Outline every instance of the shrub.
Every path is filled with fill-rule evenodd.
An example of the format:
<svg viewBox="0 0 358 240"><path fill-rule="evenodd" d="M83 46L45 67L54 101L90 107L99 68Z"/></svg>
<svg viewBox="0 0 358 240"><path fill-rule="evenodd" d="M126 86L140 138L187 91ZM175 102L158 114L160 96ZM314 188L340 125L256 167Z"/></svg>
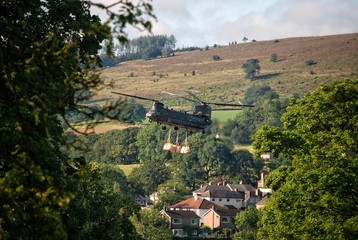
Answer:
<svg viewBox="0 0 358 240"><path fill-rule="evenodd" d="M272 53L274 54L271 54L270 61L273 62L277 62L278 57L276 53Z"/></svg>
<svg viewBox="0 0 358 240"><path fill-rule="evenodd" d="M311 66L316 64L318 63L311 59L307 60L305 62L306 67L307 66Z"/></svg>
<svg viewBox="0 0 358 240"><path fill-rule="evenodd" d="M217 55L213 55L213 57L212 57L214 61L218 61L222 59Z"/></svg>

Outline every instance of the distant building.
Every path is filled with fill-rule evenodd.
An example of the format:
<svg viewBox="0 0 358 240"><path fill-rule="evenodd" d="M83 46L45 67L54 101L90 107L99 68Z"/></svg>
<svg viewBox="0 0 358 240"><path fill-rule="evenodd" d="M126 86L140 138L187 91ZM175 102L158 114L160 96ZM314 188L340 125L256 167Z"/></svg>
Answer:
<svg viewBox="0 0 358 240"><path fill-rule="evenodd" d="M244 194L244 196L243 207L247 207L250 205L255 205L260 199L257 195L257 189L251 185L247 184L243 184L241 181L239 184L227 184L227 185L231 190L232 191L240 192Z"/></svg>
<svg viewBox="0 0 358 240"><path fill-rule="evenodd" d="M246 184L226 184L225 182L217 184L210 184L202 186L193 192L193 197L167 207L167 208L161 212L166 215L171 227L174 236L189 236L197 234L199 232L188 233L183 229L195 229L194 225L196 224L194 218L198 220L198 227L204 225L212 230L216 229L230 236L236 231L234 220L235 216L239 213L242 208L245 208L249 205L254 205L262 199L256 195L257 191L253 186ZM207 235L209 233L204 230L201 234Z"/></svg>
<svg viewBox="0 0 358 240"><path fill-rule="evenodd" d="M149 197L145 197L140 195L136 195L134 196L134 200L139 206L140 204L141 208L149 208L153 206L153 202Z"/></svg>
<svg viewBox="0 0 358 240"><path fill-rule="evenodd" d="M243 203L245 198L245 194L241 192L232 191L226 184L221 186L221 184L219 185L205 185L202 187L194 191L193 192L194 199L198 199L203 198L207 200L217 204L221 206L229 206L229 207L233 206L238 209L245 207Z"/></svg>
<svg viewBox="0 0 358 240"><path fill-rule="evenodd" d="M208 227L212 230L217 229L230 229L230 236L236 231L235 222L234 220L236 215L238 214L240 210L238 209L218 209L214 207L211 208L211 209L204 214L203 219L204 225Z"/></svg>
<svg viewBox="0 0 358 240"><path fill-rule="evenodd" d="M188 236L197 236L199 232L199 226L200 218L195 212L191 211L175 210L171 210L165 209L161 211L161 214L170 222L169 226L172 232L173 236L183 237Z"/></svg>
<svg viewBox="0 0 358 240"><path fill-rule="evenodd" d="M270 153L266 152L261 154L260 153L260 158L261 158L267 161L272 161L273 159L273 153Z"/></svg>
<svg viewBox="0 0 358 240"><path fill-rule="evenodd" d="M266 207L266 203L269 197L269 196L270 195L266 196L263 198L262 199L262 200L257 203L256 204L256 208L259 209L264 207L265 205Z"/></svg>
<svg viewBox="0 0 358 240"><path fill-rule="evenodd" d="M226 209L226 208L207 200L203 198L198 199L192 198L190 198L175 204L167 207L167 209L172 210L181 210L192 211L196 213L200 218L200 225L203 223L202 220L203 215L210 209L213 207L219 209L221 208Z"/></svg>

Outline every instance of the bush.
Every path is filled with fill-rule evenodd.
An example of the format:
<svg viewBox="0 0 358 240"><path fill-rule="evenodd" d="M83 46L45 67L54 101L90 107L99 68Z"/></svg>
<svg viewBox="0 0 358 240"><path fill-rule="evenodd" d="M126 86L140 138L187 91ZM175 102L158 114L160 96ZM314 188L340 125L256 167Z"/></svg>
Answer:
<svg viewBox="0 0 358 240"><path fill-rule="evenodd" d="M316 64L318 63L311 59L307 60L305 62L306 67L307 66L311 66Z"/></svg>
<svg viewBox="0 0 358 240"><path fill-rule="evenodd" d="M218 61L222 59L217 55L213 55L213 57L212 57L214 61Z"/></svg>
<svg viewBox="0 0 358 240"><path fill-rule="evenodd" d="M277 62L278 58L277 54L276 53L272 53L274 54L271 54L270 61L273 62Z"/></svg>

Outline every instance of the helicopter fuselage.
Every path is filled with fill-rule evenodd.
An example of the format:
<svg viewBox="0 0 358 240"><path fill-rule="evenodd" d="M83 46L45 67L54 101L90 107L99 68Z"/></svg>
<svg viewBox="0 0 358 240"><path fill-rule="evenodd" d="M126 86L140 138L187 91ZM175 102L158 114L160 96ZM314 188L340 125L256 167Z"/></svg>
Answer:
<svg viewBox="0 0 358 240"><path fill-rule="evenodd" d="M179 128L182 128L196 130L203 130L209 126L212 122L211 117L211 110L210 106L206 105L196 106L193 112L180 111L167 108L159 101L155 101L152 108L146 115L149 120L155 122L166 125L175 126Z"/></svg>

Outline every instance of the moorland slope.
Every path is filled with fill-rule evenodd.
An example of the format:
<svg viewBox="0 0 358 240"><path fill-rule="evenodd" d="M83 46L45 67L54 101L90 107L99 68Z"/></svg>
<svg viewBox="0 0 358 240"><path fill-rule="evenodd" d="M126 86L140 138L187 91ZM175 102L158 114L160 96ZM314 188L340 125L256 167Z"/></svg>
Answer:
<svg viewBox="0 0 358 240"><path fill-rule="evenodd" d="M267 84L283 97L289 97L293 94L302 95L311 91L321 84L327 84L336 79L345 78L350 78L358 74L358 33L337 35L319 36L278 39L212 47L205 49L189 52L177 52L173 57L124 62L114 67L103 69L101 75L107 83L112 82L113 86L106 87L100 92L99 97L117 97L109 92L116 91L159 99L162 90L180 93L190 89L200 90L198 96L207 101L223 101L230 102L238 100L242 100L246 89L255 84ZM253 81L246 78L242 64L251 58L258 59L261 69L258 79ZM273 53L277 54L279 60L273 63L270 59ZM308 60L313 60L316 64L309 66L304 63ZM212 60L214 55L219 56L221 60L217 61Z"/></svg>

